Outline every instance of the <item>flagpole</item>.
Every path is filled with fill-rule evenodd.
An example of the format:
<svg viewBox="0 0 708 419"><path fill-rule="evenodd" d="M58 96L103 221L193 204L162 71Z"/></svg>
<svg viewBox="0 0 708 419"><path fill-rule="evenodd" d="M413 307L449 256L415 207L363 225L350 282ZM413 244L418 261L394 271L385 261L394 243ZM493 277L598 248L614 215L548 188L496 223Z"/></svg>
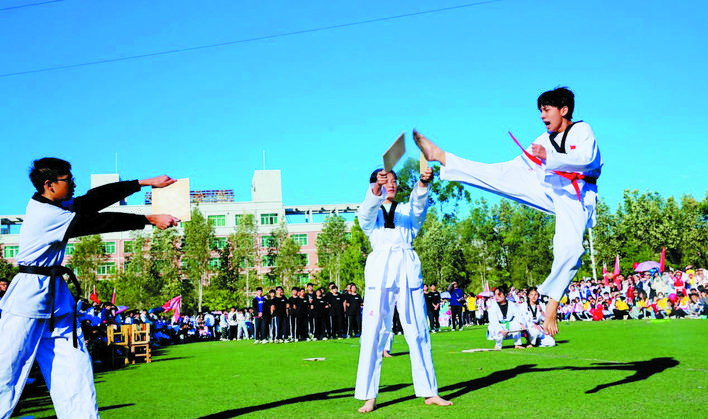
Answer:
<svg viewBox="0 0 708 419"><path fill-rule="evenodd" d="M591 228L588 229L589 235L590 252L591 258L592 272L593 278L596 282L597 280L597 276L596 263L594 251L593 238L593 233L592 235L593 229Z"/></svg>

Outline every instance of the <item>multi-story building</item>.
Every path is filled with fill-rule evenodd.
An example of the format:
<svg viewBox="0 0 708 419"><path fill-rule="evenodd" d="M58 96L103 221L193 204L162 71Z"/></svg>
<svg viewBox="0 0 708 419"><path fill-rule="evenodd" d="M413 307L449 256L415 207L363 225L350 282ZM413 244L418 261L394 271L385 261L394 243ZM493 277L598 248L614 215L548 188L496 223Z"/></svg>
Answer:
<svg viewBox="0 0 708 419"><path fill-rule="evenodd" d="M227 237L235 231L241 217L245 214L253 214L257 225L257 245L261 259L256 267L260 275L266 273L272 268L272 262L267 256L275 232L283 222L287 225L289 235L297 241L306 267L298 276L301 282L306 283L318 269L316 241L318 235L322 230L325 217L331 214L343 215L350 229L358 204L285 205L282 201L281 175L280 170L256 170L253 176L250 201L235 202L233 190L214 190L190 191L192 205L196 205L210 224L214 226L216 247L226 246ZM129 232L101 234L107 258L100 266L97 273L103 278L112 276L119 270L124 268L130 256L135 233ZM0 220L0 241L5 259L13 263L19 250L19 228L24 218L24 215L1 215ZM151 192L146 192L145 203L141 205L128 205L124 202L115 204L105 210L142 214L152 214ZM119 180L118 174L91 175L91 188ZM71 240L68 244L64 263L69 263L77 240ZM216 252L211 262L213 267L217 267L220 261ZM149 234L153 227L148 225L143 232Z"/></svg>

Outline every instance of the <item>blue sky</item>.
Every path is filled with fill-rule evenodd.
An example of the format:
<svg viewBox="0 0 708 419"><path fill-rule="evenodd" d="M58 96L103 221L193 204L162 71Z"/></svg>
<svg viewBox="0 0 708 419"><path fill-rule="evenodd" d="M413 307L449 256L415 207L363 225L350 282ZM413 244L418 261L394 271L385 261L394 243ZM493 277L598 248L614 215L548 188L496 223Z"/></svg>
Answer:
<svg viewBox="0 0 708 419"><path fill-rule="evenodd" d="M42 0L3 0L0 4L0 89L4 102L0 118L4 185L0 214L22 214L32 190L26 173L32 159L48 155L72 161L80 194L89 186L91 173L114 173L116 164L123 180L163 174L190 178L193 189L234 189L236 200L249 200L253 169L269 169L281 169L285 204L361 202L370 171L381 164L381 155L402 130L408 133L407 156L418 157L409 132L414 127L457 155L485 162L507 161L519 153L506 132L510 130L525 145L544 131L535 104L539 93L563 84L576 93L575 118L592 124L605 162L599 185L600 195L615 209L625 189L658 191L664 197L690 194L699 199L706 197L706 128L708 124L707 2L648 1L536 2L514 0L468 3L462 0L333 2L329 1L96 1L64 0L22 7ZM31 71L265 37L409 14L413 16L167 54L40 72ZM415 13L467 4L471 6L432 13ZM473 197L493 197L473 189Z"/></svg>

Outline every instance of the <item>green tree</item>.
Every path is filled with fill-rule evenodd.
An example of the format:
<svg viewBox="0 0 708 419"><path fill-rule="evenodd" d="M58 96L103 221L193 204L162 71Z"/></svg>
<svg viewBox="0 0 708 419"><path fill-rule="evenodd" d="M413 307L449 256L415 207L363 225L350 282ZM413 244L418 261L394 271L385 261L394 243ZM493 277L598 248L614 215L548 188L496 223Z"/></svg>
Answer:
<svg viewBox="0 0 708 419"><path fill-rule="evenodd" d="M202 308L203 286L208 280L210 272L209 262L212 256L212 251L211 244L214 237L214 228L202 214L197 205L192 209L191 216L191 221L184 222L184 259L186 263L186 271L194 286L198 291L196 308L201 312ZM188 299L183 293L182 298L183 302L187 301L189 306L194 307L193 303L194 299L191 295Z"/></svg>
<svg viewBox="0 0 708 419"><path fill-rule="evenodd" d="M353 282L361 294L365 293L365 283L364 272L367 256L371 251L371 245L367 237L360 226L357 218L355 218L351 230L351 234L349 242L346 246L341 258L341 275L349 282Z"/></svg>
<svg viewBox="0 0 708 419"><path fill-rule="evenodd" d="M318 235L316 244L317 246L318 264L321 269L318 276L321 283L330 282L335 282L340 288L341 270L341 259L348 242L346 232L346 224L344 219L340 216L335 214L327 217L324 222L322 232Z"/></svg>
<svg viewBox="0 0 708 419"><path fill-rule="evenodd" d="M182 237L177 229L173 228L164 230L154 229L150 244L149 255L151 263L150 272L151 282L149 290L150 300L150 307L160 305L172 298L178 295L182 295L186 290L192 289L188 280L182 277L181 266L181 259L183 255L181 246Z"/></svg>
<svg viewBox="0 0 708 419"><path fill-rule="evenodd" d="M71 259L71 266L75 269L76 273L83 290L84 298L88 298L97 282L97 270L99 266L106 258L106 254L104 245L99 235L82 236L74 247L74 252Z"/></svg>
<svg viewBox="0 0 708 419"><path fill-rule="evenodd" d="M5 280L9 282L18 272L18 268L4 258L4 255L2 245L0 245L0 280Z"/></svg>
<svg viewBox="0 0 708 419"><path fill-rule="evenodd" d="M413 244L421 261L423 278L426 283L437 283L439 287L447 287L452 281L457 281L460 288L464 289L470 283L465 270L463 250L453 223L442 223L438 218L436 209L432 208L428 213L420 233L414 240Z"/></svg>
<svg viewBox="0 0 708 419"><path fill-rule="evenodd" d="M457 218L458 213L461 203L470 202L470 193L462 183L456 182L441 181L439 178L440 166L433 166L434 179L430 184L429 198L432 205L436 207L439 213L444 221L449 221ZM404 163L403 167L397 172L398 180L398 187L396 198L397 202L406 202L409 198L411 192L416 186L420 178L420 164L418 159L408 158Z"/></svg>
<svg viewBox="0 0 708 419"><path fill-rule="evenodd" d="M127 258L128 262L125 268L119 275L119 279L117 287L117 300L120 304L135 308L143 308L148 297L147 292L148 285L152 280L152 264L146 249L148 241L145 235L141 233L133 233L132 238L132 252Z"/></svg>

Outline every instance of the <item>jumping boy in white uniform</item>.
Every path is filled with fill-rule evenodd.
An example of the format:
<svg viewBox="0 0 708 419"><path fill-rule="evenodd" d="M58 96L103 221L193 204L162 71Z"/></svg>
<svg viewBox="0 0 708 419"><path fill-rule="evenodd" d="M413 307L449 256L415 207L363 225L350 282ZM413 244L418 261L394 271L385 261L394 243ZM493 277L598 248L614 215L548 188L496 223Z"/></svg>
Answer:
<svg viewBox="0 0 708 419"><path fill-rule="evenodd" d="M86 235L143 228L148 224L164 229L177 224L179 219L168 215L141 215L98 211L140 190L141 186L165 187L176 181L165 176L138 181L119 182L92 189L84 196L71 200L75 186L69 162L53 158L45 158L34 161L30 178L37 191L28 204L19 235L20 245L17 257L20 273L16 275L0 305L0 419L9 418L20 397L35 357L39 364L59 418L80 418L98 417L98 413L91 361L85 345L81 329L76 323L75 302L65 281L60 278L65 274L74 275L61 265L69 238Z"/></svg>
<svg viewBox="0 0 708 419"><path fill-rule="evenodd" d="M378 393L382 355L391 332L394 305L398 308L405 337L409 346L415 393L417 397L425 397L425 404L448 405L453 403L438 397L436 380L427 325L420 260L412 247L412 242L424 222L428 205L428 184L432 178L432 170L428 168L411 194L410 203L398 205L394 200L397 190L396 175L392 172L387 173L382 170L372 173L366 197L358 212L358 217L361 227L370 240L373 250L367 259L365 270L366 292L364 302L360 352L355 393L355 398L366 402L358 411L366 414L374 410Z"/></svg>
<svg viewBox="0 0 708 419"><path fill-rule="evenodd" d="M547 131L537 138L527 151L507 163L485 164L463 159L443 150L421 135L414 132L414 138L428 160L442 163L440 179L458 181L489 191L556 216L553 246L554 259L550 274L537 291L549 297L545 316L544 331L553 337L558 331L556 315L558 303L578 270L584 249L582 243L585 229L594 226L597 195L597 179L600 175L603 162L592 130L589 125L581 121L575 123L571 122L574 108L574 95L569 89L561 87L544 93L539 96L537 104Z"/></svg>

